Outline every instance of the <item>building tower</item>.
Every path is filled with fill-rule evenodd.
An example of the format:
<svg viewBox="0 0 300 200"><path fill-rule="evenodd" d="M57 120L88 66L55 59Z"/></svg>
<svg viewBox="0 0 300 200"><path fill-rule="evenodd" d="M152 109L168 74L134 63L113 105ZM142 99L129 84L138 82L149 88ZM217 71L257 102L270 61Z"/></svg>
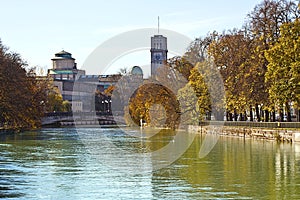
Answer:
<svg viewBox="0 0 300 200"><path fill-rule="evenodd" d="M151 75L153 75L155 74L157 69L167 60L167 51L168 53L167 46L167 38L162 35L153 35L155 36L151 37L151 51L150 49L151 55Z"/></svg>
<svg viewBox="0 0 300 200"><path fill-rule="evenodd" d="M167 46L167 38L162 35L159 34L159 17L158 19L158 35L153 35L155 36L151 37L151 51L150 49L151 55L151 75L155 75L156 71L160 66L164 64L164 63L167 59L167 51L168 53Z"/></svg>
<svg viewBox="0 0 300 200"><path fill-rule="evenodd" d="M73 82L76 78L76 76L82 75L86 74L84 70L79 70L76 65L75 60L72 56L72 54L63 50L63 51L60 52L55 54L55 56L52 60L53 68L49 70L48 71L48 75L49 75L55 80L73 80Z"/></svg>
<svg viewBox="0 0 300 200"><path fill-rule="evenodd" d="M52 60L52 69L48 69L48 76L52 78L54 86L58 89L62 96L64 100L68 100L70 102L72 101L72 97L73 91L74 82L82 75L86 75L84 70L77 69L75 58L72 57L72 54L63 50L63 51L56 53L54 58L50 59Z"/></svg>

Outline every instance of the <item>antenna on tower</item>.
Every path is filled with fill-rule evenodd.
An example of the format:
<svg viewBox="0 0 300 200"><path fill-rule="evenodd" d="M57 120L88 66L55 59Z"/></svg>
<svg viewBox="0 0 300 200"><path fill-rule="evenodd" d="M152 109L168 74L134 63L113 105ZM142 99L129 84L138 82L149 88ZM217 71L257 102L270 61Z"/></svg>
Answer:
<svg viewBox="0 0 300 200"><path fill-rule="evenodd" d="M158 17L158 35L159 33L159 15Z"/></svg>

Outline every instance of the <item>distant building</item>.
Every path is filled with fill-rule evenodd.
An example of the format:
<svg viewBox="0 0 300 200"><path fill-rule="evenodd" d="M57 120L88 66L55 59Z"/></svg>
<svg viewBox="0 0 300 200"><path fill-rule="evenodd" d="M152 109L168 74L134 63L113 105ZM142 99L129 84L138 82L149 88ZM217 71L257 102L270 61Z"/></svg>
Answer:
<svg viewBox="0 0 300 200"><path fill-rule="evenodd" d="M132 75L137 75L143 77L143 69L142 71L141 67L137 66L133 66L130 73Z"/></svg>
<svg viewBox="0 0 300 200"><path fill-rule="evenodd" d="M62 95L63 100L67 100L72 104L72 108L73 112L91 111L91 104L94 100L95 92L96 91L104 92L108 87L116 84L121 77L122 76L118 74L114 75L85 75L85 71L77 69L76 65L75 60L72 56L72 54L63 50L62 52L56 53L54 58L52 58L52 69L48 69L48 76L52 77L54 84L59 90Z"/></svg>
<svg viewBox="0 0 300 200"><path fill-rule="evenodd" d="M106 112L110 112L111 110L111 97L106 94L105 95L105 90L109 88L110 86L114 86L119 80L122 76L118 74L115 74L111 75L84 75L79 77L74 86L73 96L73 100L77 102L82 102L82 111L91 112L89 111Z"/></svg>
<svg viewBox="0 0 300 200"><path fill-rule="evenodd" d="M84 75L85 75L85 71L83 70L79 70L76 65L75 60L72 56L72 54L63 50L63 51L56 53L54 58L50 59L52 60L52 69L48 69L48 76L49 76L53 79L54 83L54 84L59 90L64 100L72 101L72 94L74 82L79 76Z"/></svg>
<svg viewBox="0 0 300 200"><path fill-rule="evenodd" d="M63 51L60 52L55 54L55 57L51 59L52 61L52 66L53 68L48 70L48 75L49 75L55 80L74 80L80 75L85 75L85 72L86 71L77 69L77 65L74 58L72 58L72 54L63 50Z"/></svg>
<svg viewBox="0 0 300 200"><path fill-rule="evenodd" d="M72 111L75 112L82 112L83 110L83 102L81 101L72 101Z"/></svg>
<svg viewBox="0 0 300 200"><path fill-rule="evenodd" d="M77 65L71 53L70 53L63 50L55 54L55 57L51 59L52 61L52 69L48 69L48 76L52 77L54 84L58 89L62 95L63 99L68 101L72 104L73 110L77 112L84 111L91 111L91 103L95 100L93 100L96 91L102 93L109 87L114 85L121 79L122 75L117 74L109 75L86 75L84 70L77 69ZM162 35L157 35L151 36L151 75L155 75L158 68L166 62L167 58L168 49L167 48L167 38ZM130 81L135 80L138 84L143 78L143 70L138 66L133 66L130 72L131 77Z"/></svg>
<svg viewBox="0 0 300 200"><path fill-rule="evenodd" d="M164 63L167 59L167 51L168 53L167 46L167 38L162 35L153 35L155 36L151 37L151 51L150 49L151 55L151 75L155 75L156 71L160 66L164 64Z"/></svg>
<svg viewBox="0 0 300 200"><path fill-rule="evenodd" d="M94 86L93 89L100 91L98 92L103 92L108 88L116 84L122 76L122 75L117 74L114 74L110 75L85 75L79 76L76 82L77 85L79 85ZM89 89L85 88L80 89L84 92L88 92L88 90Z"/></svg>

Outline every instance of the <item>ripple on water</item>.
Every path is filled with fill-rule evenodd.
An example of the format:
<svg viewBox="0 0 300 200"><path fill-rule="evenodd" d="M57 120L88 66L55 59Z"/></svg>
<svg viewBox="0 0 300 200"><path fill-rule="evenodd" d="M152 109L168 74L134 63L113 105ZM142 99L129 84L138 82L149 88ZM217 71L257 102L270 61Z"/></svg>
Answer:
<svg viewBox="0 0 300 200"><path fill-rule="evenodd" d="M117 129L90 129L46 129L36 132L23 133L19 136L2 138L0 142L0 199L6 199L10 198L37 199L151 199L256 199L262 195L266 197L287 197L299 199L300 172L299 155L289 151L279 152L274 146L259 142L221 139L206 159L198 159L200 139L192 145L182 157L166 168L145 173L142 168L134 168L121 157L115 157L116 159L109 164L104 162L112 158L110 146L105 146L105 153L99 157L93 156L88 148L102 149L101 142L102 137L95 137L101 133L114 144L116 148L135 153L140 152L137 148L141 148L140 139L133 136L137 132L133 129L130 136ZM172 137L165 135L154 139L148 145L165 145ZM277 193L273 192L274 187L263 187L267 180L276 180ZM121 165L125 170L114 170ZM268 169L267 173L263 173L263 169ZM151 159L146 162L151 166ZM129 159L138 162L133 157ZM288 162L284 162L288 156ZM112 168L110 164L115 164Z"/></svg>

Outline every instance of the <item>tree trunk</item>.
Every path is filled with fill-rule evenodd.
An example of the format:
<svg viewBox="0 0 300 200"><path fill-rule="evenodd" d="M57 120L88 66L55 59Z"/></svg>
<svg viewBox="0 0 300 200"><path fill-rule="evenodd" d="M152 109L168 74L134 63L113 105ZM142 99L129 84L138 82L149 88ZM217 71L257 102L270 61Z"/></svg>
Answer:
<svg viewBox="0 0 300 200"><path fill-rule="evenodd" d="M259 123L261 121L260 112L258 105L259 104L255 104L255 108L256 112L257 120Z"/></svg>
<svg viewBox="0 0 300 200"><path fill-rule="evenodd" d="M275 122L276 120L276 115L275 108L273 108L272 115L272 121Z"/></svg>
<svg viewBox="0 0 300 200"><path fill-rule="evenodd" d="M244 114L240 113L240 121L243 121L243 115Z"/></svg>
<svg viewBox="0 0 300 200"><path fill-rule="evenodd" d="M293 121L291 119L291 115L290 104L289 106L288 102L286 102L286 106L287 116L287 121L289 122Z"/></svg>
<svg viewBox="0 0 300 200"><path fill-rule="evenodd" d="M265 122L269 122L269 111L267 110L265 110Z"/></svg>
<svg viewBox="0 0 300 200"><path fill-rule="evenodd" d="M231 111L229 114L229 121L233 121L233 117Z"/></svg>
<svg viewBox="0 0 300 200"><path fill-rule="evenodd" d="M252 106L250 106L250 121L253 121L253 113Z"/></svg>
<svg viewBox="0 0 300 200"><path fill-rule="evenodd" d="M238 115L235 109L234 110L234 121L237 121Z"/></svg>
<svg viewBox="0 0 300 200"><path fill-rule="evenodd" d="M207 120L211 120L211 112L208 112L207 115Z"/></svg>
<svg viewBox="0 0 300 200"><path fill-rule="evenodd" d="M261 122L264 122L265 119L264 118L265 114L264 116L264 109L263 111L262 107L260 107L260 118Z"/></svg>
<svg viewBox="0 0 300 200"><path fill-rule="evenodd" d="M280 108L279 113L279 121L282 122L284 121L284 115L283 110L284 109Z"/></svg>
<svg viewBox="0 0 300 200"><path fill-rule="evenodd" d="M297 117L297 121L300 122L300 109L298 109Z"/></svg>

